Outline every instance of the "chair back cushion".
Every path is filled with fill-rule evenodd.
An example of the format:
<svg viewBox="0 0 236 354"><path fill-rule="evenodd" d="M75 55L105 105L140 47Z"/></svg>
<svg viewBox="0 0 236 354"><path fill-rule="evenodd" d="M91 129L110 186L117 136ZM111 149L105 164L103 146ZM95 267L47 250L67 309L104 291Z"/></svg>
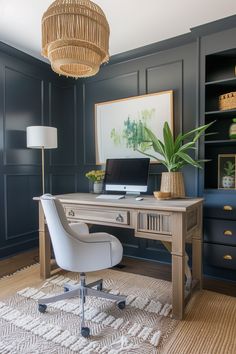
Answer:
<svg viewBox="0 0 236 354"><path fill-rule="evenodd" d="M41 201L48 228L52 243L57 264L64 269L70 269L73 262L74 255L75 251L79 249L80 242L74 233L74 231L70 228L67 220L65 215L63 207L60 201L52 196L47 194L41 197ZM78 256L77 252L76 259Z"/></svg>

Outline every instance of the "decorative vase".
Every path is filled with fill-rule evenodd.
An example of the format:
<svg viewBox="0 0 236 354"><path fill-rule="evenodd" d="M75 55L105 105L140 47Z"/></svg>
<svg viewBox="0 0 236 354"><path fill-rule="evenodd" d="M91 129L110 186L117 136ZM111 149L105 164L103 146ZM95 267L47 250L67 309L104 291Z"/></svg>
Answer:
<svg viewBox="0 0 236 354"><path fill-rule="evenodd" d="M223 176L222 180L222 184L223 188L232 188L234 187L235 179L233 176Z"/></svg>
<svg viewBox="0 0 236 354"><path fill-rule="evenodd" d="M103 189L103 182L96 182L95 180L93 187L93 192L97 194L101 193Z"/></svg>
<svg viewBox="0 0 236 354"><path fill-rule="evenodd" d="M230 127L229 132L229 138L232 139L236 139L236 118L233 118L232 121L233 122Z"/></svg>
<svg viewBox="0 0 236 354"><path fill-rule="evenodd" d="M184 184L183 173L181 172L164 172L162 173L161 184L161 189L160 187L161 192L170 192L171 194L171 198L181 198L185 197L185 189Z"/></svg>

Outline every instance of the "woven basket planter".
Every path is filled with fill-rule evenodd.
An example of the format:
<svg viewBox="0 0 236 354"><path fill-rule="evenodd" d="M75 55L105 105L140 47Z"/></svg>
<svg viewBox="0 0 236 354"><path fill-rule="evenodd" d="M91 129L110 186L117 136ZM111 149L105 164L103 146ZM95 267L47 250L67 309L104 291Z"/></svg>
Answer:
<svg viewBox="0 0 236 354"><path fill-rule="evenodd" d="M161 192L170 192L171 194L171 198L180 198L185 197L185 192L184 181L182 172L164 172L163 174L162 172L161 185L161 189L160 187Z"/></svg>
<svg viewBox="0 0 236 354"><path fill-rule="evenodd" d="M222 110L228 110L236 108L236 92L231 92L219 96L219 109Z"/></svg>

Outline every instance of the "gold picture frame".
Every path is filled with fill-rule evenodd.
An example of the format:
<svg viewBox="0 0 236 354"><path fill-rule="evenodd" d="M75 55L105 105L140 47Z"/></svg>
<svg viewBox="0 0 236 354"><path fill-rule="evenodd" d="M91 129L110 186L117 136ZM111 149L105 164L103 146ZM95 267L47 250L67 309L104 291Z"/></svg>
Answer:
<svg viewBox="0 0 236 354"><path fill-rule="evenodd" d="M173 103L173 90L168 90L160 92L137 96L99 103L95 104L95 135L96 157L96 164L101 165L106 163L106 159L111 158L125 158L144 157L144 155L134 150L128 145L131 144L127 137L130 128L131 131L135 127L144 125L151 129L158 138L162 138L162 133L164 122L167 121L173 133L174 130ZM153 159L152 163L157 163L157 161Z"/></svg>

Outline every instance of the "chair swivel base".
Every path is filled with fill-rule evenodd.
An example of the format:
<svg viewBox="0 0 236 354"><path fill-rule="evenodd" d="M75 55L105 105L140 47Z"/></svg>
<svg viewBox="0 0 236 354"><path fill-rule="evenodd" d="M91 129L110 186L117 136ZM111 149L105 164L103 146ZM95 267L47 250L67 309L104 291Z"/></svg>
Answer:
<svg viewBox="0 0 236 354"><path fill-rule="evenodd" d="M90 329L84 326L85 319L84 318L84 304L86 300L86 296L92 296L106 299L116 301L118 308L122 310L126 307L126 296L110 294L103 291L102 290L103 279L100 279L90 284L86 284L85 279L85 275L83 272L80 277L80 284L78 285L64 284L64 293L52 297L44 298L38 300L38 311L41 313L45 313L47 309L47 305L45 304L56 302L58 301L76 297L80 297L82 300L82 308L81 331L81 335L86 338L90 335ZM94 289L95 285L97 289Z"/></svg>

